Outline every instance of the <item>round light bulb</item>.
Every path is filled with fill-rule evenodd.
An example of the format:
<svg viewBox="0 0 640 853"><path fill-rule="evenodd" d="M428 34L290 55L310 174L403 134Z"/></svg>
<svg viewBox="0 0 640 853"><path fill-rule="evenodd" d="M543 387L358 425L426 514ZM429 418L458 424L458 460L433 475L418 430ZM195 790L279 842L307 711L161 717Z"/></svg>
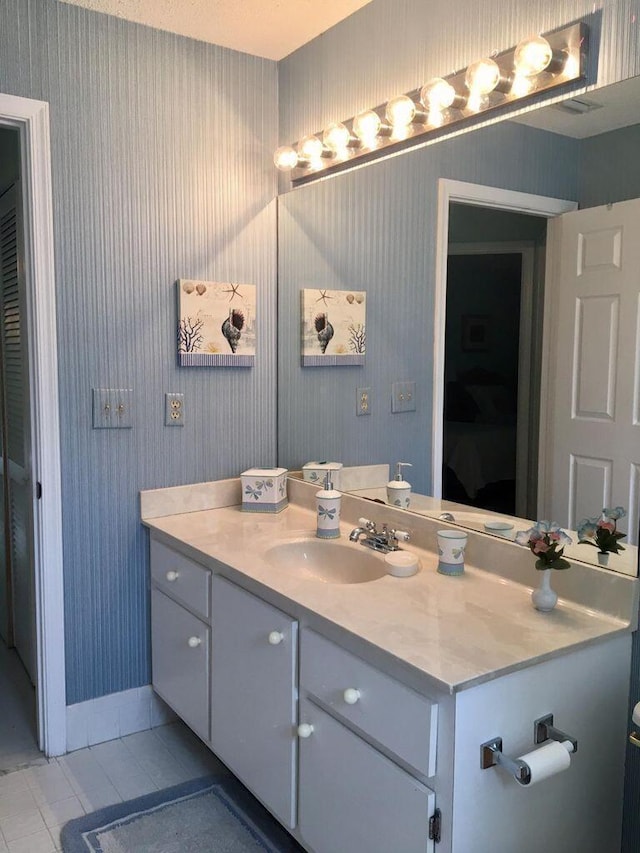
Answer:
<svg viewBox="0 0 640 853"><path fill-rule="evenodd" d="M436 77L425 84L420 91L420 99L422 103L429 111L449 109L456 99L456 92L453 86L442 78Z"/></svg>
<svg viewBox="0 0 640 853"><path fill-rule="evenodd" d="M378 114L372 110L367 110L360 113L354 118L352 127L355 135L366 145L371 145L375 140L381 128L382 123Z"/></svg>
<svg viewBox="0 0 640 853"><path fill-rule="evenodd" d="M308 135L301 140L298 145L298 154L307 160L316 160L322 157L323 151L323 143L316 135Z"/></svg>
<svg viewBox="0 0 640 853"><path fill-rule="evenodd" d="M416 106L412 99L405 95L401 95L392 99L387 103L386 110L386 117L394 129L403 129L410 126L416 114Z"/></svg>
<svg viewBox="0 0 640 853"><path fill-rule="evenodd" d="M515 75L513 79L513 83L511 89L511 93L517 97L523 97L529 94L532 90L534 86L534 82L531 77L527 76Z"/></svg>
<svg viewBox="0 0 640 853"><path fill-rule="evenodd" d="M497 86L500 81L500 71L499 67L495 61L491 59L482 59L470 65L467 69L465 76L465 82L470 91L475 95L483 96L492 92Z"/></svg>
<svg viewBox="0 0 640 853"><path fill-rule="evenodd" d="M337 153L344 154L348 147L351 140L351 135L348 129L343 123L330 123L323 133L323 142L326 147Z"/></svg>
<svg viewBox="0 0 640 853"><path fill-rule="evenodd" d="M296 167L298 163L298 155L293 147L287 145L279 147L275 152L273 159L276 167L282 171L289 171Z"/></svg>
<svg viewBox="0 0 640 853"><path fill-rule="evenodd" d="M438 109L430 109L427 113L427 124L432 127L435 128L441 127L444 123L444 114L442 110Z"/></svg>
<svg viewBox="0 0 640 853"><path fill-rule="evenodd" d="M516 75L520 76L529 77L535 76L545 70L549 65L553 57L553 52L550 44L543 36L535 36L521 41L516 48L514 56L514 66Z"/></svg>

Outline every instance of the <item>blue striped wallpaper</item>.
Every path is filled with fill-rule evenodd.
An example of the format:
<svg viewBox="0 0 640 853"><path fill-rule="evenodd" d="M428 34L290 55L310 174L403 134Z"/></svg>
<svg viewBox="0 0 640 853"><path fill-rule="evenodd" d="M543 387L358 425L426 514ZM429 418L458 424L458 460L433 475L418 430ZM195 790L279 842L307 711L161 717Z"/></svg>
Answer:
<svg viewBox="0 0 640 853"><path fill-rule="evenodd" d="M275 182L271 158L277 137L277 69L275 63L129 23L52 0L4 0L0 5L0 91L49 101L51 118L61 414L67 675L68 704L150 682L146 539L139 521L138 490L233 476L251 465L274 465L276 415L275 382L276 225ZM256 283L260 326L254 368L177 368L175 281L180 278ZM91 426L91 387L133 388L133 430L93 430ZM164 393L170 391L185 394L185 427L164 428Z"/></svg>

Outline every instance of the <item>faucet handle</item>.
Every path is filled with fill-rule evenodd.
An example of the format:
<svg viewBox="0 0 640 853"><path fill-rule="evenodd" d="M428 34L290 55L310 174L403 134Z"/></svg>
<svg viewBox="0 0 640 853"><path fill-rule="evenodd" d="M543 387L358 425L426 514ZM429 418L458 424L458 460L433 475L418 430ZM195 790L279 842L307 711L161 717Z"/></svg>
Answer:
<svg viewBox="0 0 640 853"><path fill-rule="evenodd" d="M403 541L405 542L410 541L410 533L407 531L397 530L393 530L395 531L391 531L392 535L394 536L396 540Z"/></svg>
<svg viewBox="0 0 640 853"><path fill-rule="evenodd" d="M366 528L370 532L375 532L376 528L376 523L363 517L360 517L358 521L359 526Z"/></svg>

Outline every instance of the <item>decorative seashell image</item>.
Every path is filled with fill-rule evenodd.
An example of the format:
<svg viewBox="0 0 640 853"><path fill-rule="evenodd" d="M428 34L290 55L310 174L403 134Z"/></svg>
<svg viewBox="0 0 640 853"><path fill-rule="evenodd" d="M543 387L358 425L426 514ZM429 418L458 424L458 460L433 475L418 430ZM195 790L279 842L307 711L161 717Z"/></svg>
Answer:
<svg viewBox="0 0 640 853"><path fill-rule="evenodd" d="M195 288L192 282L186 281L188 282L183 283L182 287L184 291L188 294L191 294L194 290Z"/></svg>
<svg viewBox="0 0 640 853"><path fill-rule="evenodd" d="M362 304L362 303L364 300L364 295L360 293L356 295L355 299L358 304Z"/></svg>
<svg viewBox="0 0 640 853"><path fill-rule="evenodd" d="M206 285L200 283L196 285L196 290L199 295L203 295L206 291Z"/></svg>
<svg viewBox="0 0 640 853"><path fill-rule="evenodd" d="M350 293L348 295L347 293L346 299L349 304L353 304L354 300L354 295Z"/></svg>

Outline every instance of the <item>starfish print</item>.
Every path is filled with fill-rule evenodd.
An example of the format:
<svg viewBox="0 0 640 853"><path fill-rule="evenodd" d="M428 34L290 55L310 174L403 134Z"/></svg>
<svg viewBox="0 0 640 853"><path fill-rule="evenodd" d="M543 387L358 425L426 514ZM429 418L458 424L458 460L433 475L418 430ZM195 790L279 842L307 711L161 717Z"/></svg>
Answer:
<svg viewBox="0 0 640 853"><path fill-rule="evenodd" d="M327 304L327 300L333 298L332 296L328 295L326 290L319 290L320 295L318 299L316 299L316 303L317 302L323 301L326 306Z"/></svg>
<svg viewBox="0 0 640 853"><path fill-rule="evenodd" d="M222 291L225 293L230 293L231 295L229 301L231 302L235 296L239 296L237 297L243 298L243 297L239 290L240 285L234 285L233 283L229 283L229 288Z"/></svg>

